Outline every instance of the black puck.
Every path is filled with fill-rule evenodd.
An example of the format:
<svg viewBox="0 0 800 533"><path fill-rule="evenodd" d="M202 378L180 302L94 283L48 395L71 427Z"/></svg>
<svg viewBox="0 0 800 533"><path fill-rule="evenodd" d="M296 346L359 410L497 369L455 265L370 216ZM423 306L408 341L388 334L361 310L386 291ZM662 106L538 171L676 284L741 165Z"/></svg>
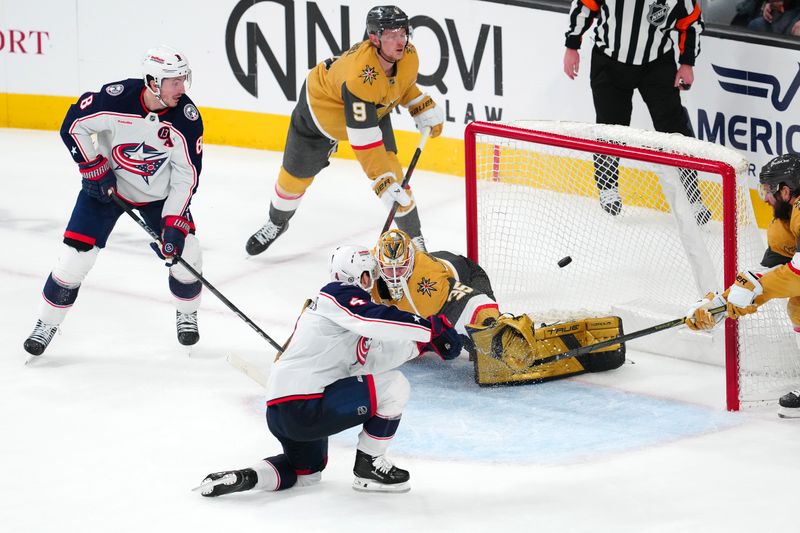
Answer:
<svg viewBox="0 0 800 533"><path fill-rule="evenodd" d="M566 256L558 261L557 265L561 268L562 268L566 266L572 262L572 258L570 256Z"/></svg>

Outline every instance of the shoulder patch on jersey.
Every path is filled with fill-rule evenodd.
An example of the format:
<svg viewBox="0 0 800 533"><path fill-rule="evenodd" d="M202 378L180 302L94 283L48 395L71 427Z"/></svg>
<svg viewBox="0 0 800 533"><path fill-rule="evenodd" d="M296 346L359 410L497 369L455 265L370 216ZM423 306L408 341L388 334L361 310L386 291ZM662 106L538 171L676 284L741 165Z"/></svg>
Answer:
<svg viewBox="0 0 800 533"><path fill-rule="evenodd" d="M187 118L192 121L197 121L200 116L199 112L196 107L192 104L186 104L184 108L184 113Z"/></svg>
<svg viewBox="0 0 800 533"><path fill-rule="evenodd" d="M106 92L111 96L117 96L123 93L124 89L124 85L122 84L117 83L117 84L110 85L105 88Z"/></svg>
<svg viewBox="0 0 800 533"><path fill-rule="evenodd" d="M438 291L437 287L436 289L437 282L423 276L418 283L417 292L423 295L432 296L432 293Z"/></svg>
<svg viewBox="0 0 800 533"><path fill-rule="evenodd" d="M378 78L379 74L377 70L373 66L368 65L362 70L360 75L364 84L372 85L374 81Z"/></svg>

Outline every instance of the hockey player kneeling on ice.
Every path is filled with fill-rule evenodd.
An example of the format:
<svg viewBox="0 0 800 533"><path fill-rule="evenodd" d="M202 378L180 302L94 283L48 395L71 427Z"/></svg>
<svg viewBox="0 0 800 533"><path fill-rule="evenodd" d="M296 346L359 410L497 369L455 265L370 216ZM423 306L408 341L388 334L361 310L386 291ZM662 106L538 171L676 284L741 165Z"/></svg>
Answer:
<svg viewBox="0 0 800 533"><path fill-rule="evenodd" d="M552 333L544 340L545 329L538 329L535 334L530 320L527 316L515 317L500 316L488 275L478 264L466 257L445 251L427 252L417 249L409 235L394 228L382 234L374 251L380 270L380 277L372 291L373 300L424 316L443 313L454 326L475 365L475 380L482 385L531 382L570 376L587 371L594 372L616 368L624 363L624 347L614 347L577 358L564 360L539 366L537 352L554 355L553 348L560 347L561 351L614 337L621 333L621 321L615 317L592 319L569 324L583 324L574 329L565 329L562 341L551 340ZM515 331L520 332L527 327L524 335L519 338L529 340L529 346L516 350L517 344L511 343L507 353L479 345L473 340L474 332L481 331L477 340L505 339Z"/></svg>
<svg viewBox="0 0 800 533"><path fill-rule="evenodd" d="M774 158L762 167L759 177L761 198L772 207L774 217L767 230L767 249L758 267L738 273L735 282L722 293L710 292L702 299L692 305L687 313L686 325L693 330L703 330L712 329L726 317L733 319L756 312L761 305L774 298L787 298L787 313L795 332L800 334L800 251L798 244L800 233L800 156L793 154L785 154ZM778 415L784 418L800 418L800 388L786 394L779 399ZM709 310L726 305L726 312L712 316Z"/></svg>
<svg viewBox="0 0 800 533"><path fill-rule="evenodd" d="M211 497L253 489L280 490L318 482L327 462L328 437L351 427L361 426L354 465L354 489L366 491L404 492L409 490L409 472L395 466L386 456L388 446L397 429L410 393L410 385L402 373L394 369L425 351L435 351L445 360L457 357L462 347L459 338L444 315L433 315L426 318L372 302L368 294L377 276L377 264L366 247L343 246L335 249L330 262L331 283L325 285L299 318L291 342L272 367L267 386L267 421L269 429L282 445L284 453L263 459L248 469L210 473L197 488L202 495Z"/></svg>
<svg viewBox="0 0 800 533"><path fill-rule="evenodd" d="M189 206L198 185L201 170L203 125L199 112L186 93L191 84L191 70L185 55L164 46L147 51L142 66L142 78L133 78L105 84L98 92L86 92L69 108L61 128L61 136L82 176L82 186L64 234L64 246L58 262L45 283L41 313L33 331L24 344L24 349L32 355L42 355L77 297L81 284L92 267L123 211L109 195L114 194L139 212L150 227L159 231L163 245L156 253L168 259L179 255L199 272L202 267L202 256ZM202 285L181 264L173 264L169 270L169 285L176 309L177 334L180 344L191 345L198 341L197 315Z"/></svg>

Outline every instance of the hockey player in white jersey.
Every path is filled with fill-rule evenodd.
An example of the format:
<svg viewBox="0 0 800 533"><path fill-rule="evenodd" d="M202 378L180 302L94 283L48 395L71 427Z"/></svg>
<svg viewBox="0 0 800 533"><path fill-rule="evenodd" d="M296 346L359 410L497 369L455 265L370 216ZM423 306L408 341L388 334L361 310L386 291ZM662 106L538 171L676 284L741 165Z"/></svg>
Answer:
<svg viewBox="0 0 800 533"><path fill-rule="evenodd" d="M106 84L97 92L86 92L68 110L61 129L61 137L77 165L82 178L82 186L64 234L64 247L57 264L44 285L42 309L34 330L24 343L25 350L35 356L44 352L77 297L79 289L123 211L109 195L114 194L140 213L150 227L160 232L163 246L157 253L166 258L180 256L200 272L202 265L201 253L189 207L198 185L201 170L203 125L199 112L186 93L191 83L191 71L185 55L165 46L148 50L143 62L143 76ZM185 267L176 263L169 268L169 285L176 308L178 339L181 344L190 345L198 341L197 316L202 285Z"/></svg>
<svg viewBox="0 0 800 533"><path fill-rule="evenodd" d="M331 283L325 285L299 319L289 346L272 367L267 386L267 420L270 431L282 443L283 453L263 460L249 468L209 474L198 488L203 496L213 497L252 489L277 491L318 482L327 462L328 437L351 427L363 425L359 435L354 468L354 489L366 491L404 492L409 490L409 472L395 466L386 456L387 448L398 427L403 409L409 397L410 385L402 373L394 369L423 352L434 351L444 359L458 357L462 347L458 336L443 314L426 318L372 302L369 293L377 277L377 264L367 248L356 246L341 246L334 251L330 263Z"/></svg>

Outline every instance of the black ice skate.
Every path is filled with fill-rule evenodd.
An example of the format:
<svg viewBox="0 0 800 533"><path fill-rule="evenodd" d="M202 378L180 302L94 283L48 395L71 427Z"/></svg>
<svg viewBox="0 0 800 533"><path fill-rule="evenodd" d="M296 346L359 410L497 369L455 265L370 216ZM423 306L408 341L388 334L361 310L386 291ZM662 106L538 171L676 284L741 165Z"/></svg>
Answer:
<svg viewBox="0 0 800 533"><path fill-rule="evenodd" d="M617 216L621 211L622 203L618 188L611 188L609 189L603 189L599 190L599 198L602 208L608 213L613 216Z"/></svg>
<svg viewBox="0 0 800 533"><path fill-rule="evenodd" d="M246 246L246 250L249 255L257 255L263 252L283 233L288 229L288 221L281 225L274 224L270 218L266 223L254 234L248 239Z"/></svg>
<svg viewBox="0 0 800 533"><path fill-rule="evenodd" d="M201 495L207 497L214 497L237 492L248 491L255 487L258 478L256 472L250 468L240 470L226 471L208 474L200 485L191 490L200 491Z"/></svg>
<svg viewBox="0 0 800 533"><path fill-rule="evenodd" d="M176 311L176 320L177 336L180 344L187 346L193 345L197 343L199 339L199 332L197 322L197 312L187 313L181 313L180 311Z"/></svg>
<svg viewBox="0 0 800 533"><path fill-rule="evenodd" d="M373 492L408 492L410 488L409 480L410 476L408 471L396 467L383 455L373 457L357 449L355 464L353 471L355 475L353 486L354 490Z"/></svg>
<svg viewBox="0 0 800 533"><path fill-rule="evenodd" d="M44 324L41 320L38 319L33 331L24 343L24 349L29 353L35 356L41 355L45 350L51 341L58 329L57 325Z"/></svg>
<svg viewBox="0 0 800 533"><path fill-rule="evenodd" d="M788 393L779 399L779 404L778 415L782 418L800 418L800 389Z"/></svg>

